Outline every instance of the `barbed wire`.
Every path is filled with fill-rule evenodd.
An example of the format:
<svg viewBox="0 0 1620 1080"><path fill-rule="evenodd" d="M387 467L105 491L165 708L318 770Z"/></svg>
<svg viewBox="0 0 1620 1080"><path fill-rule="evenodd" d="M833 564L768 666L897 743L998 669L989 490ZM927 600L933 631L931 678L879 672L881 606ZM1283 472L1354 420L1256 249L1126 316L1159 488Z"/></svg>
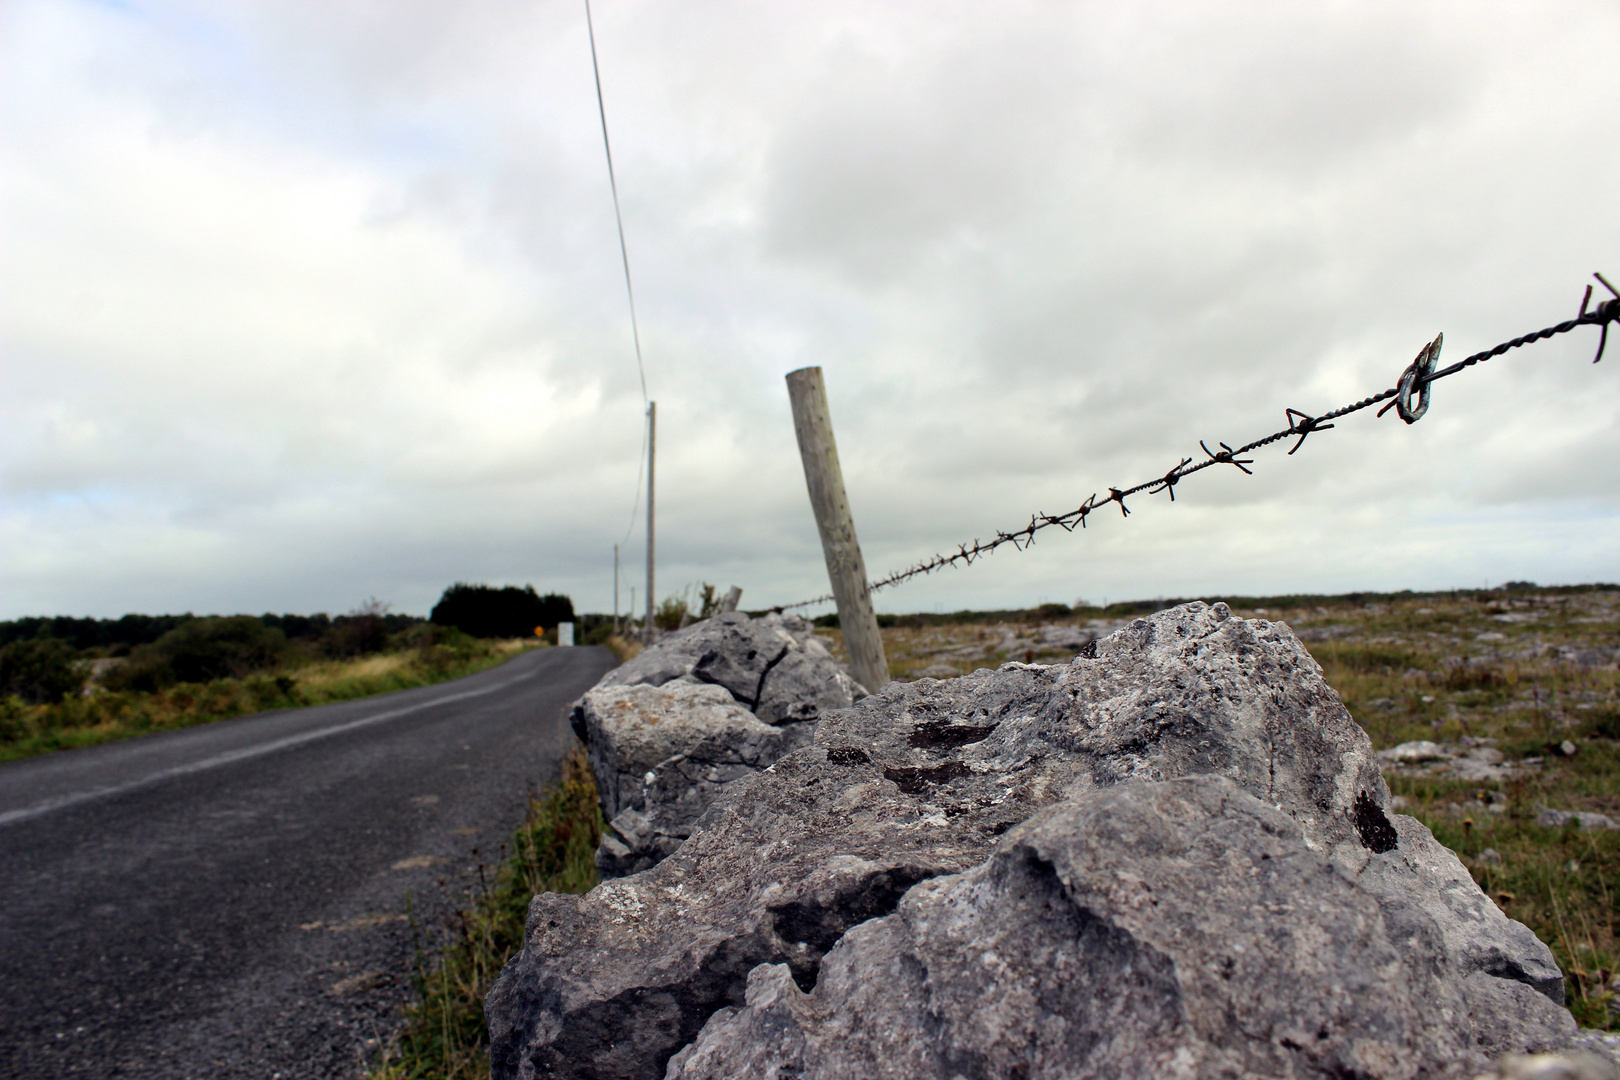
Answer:
<svg viewBox="0 0 1620 1080"><path fill-rule="evenodd" d="M1593 287L1588 284L1577 317L1507 341L1436 371L1444 334L1426 345L1404 370L1396 386L1319 416L1291 408L1284 410L1288 427L1235 448L1219 441L1220 451L1211 451L1203 439L1199 441L1205 458L1184 457L1165 474L1125 488L1109 487L1105 499L1094 493L1077 508L1063 514L1033 513L1027 526L1008 532L998 530L993 541L962 543L952 555L939 554L867 584L873 592L946 567L970 564L1009 543L1021 551L1033 544L1036 532L1055 525L1071 533L1075 527L1085 528L1090 513L1116 503L1125 518L1131 513L1124 500L1139 494L1168 493L1173 503L1177 482L1216 465L1230 465L1251 476L1254 459L1242 456L1292 437L1297 439L1287 455L1296 453L1309 435L1334 428L1334 421L1388 400L1376 415L1381 417L1393 407L1408 426L1422 417L1429 407L1431 384L1514 349L1590 325L1602 328L1593 364L1603 359L1610 322L1620 321L1620 292L1600 272L1593 275L1613 296L1592 308ZM832 593L773 608L779 612L834 600Z"/></svg>

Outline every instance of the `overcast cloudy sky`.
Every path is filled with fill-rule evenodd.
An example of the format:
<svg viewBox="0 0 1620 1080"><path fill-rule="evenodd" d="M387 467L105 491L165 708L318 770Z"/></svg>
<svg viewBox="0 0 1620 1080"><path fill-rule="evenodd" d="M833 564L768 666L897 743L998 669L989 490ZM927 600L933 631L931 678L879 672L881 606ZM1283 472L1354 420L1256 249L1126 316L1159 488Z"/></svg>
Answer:
<svg viewBox="0 0 1620 1080"><path fill-rule="evenodd" d="M794 601L827 588L782 378L790 369L823 366L856 523L872 574L1163 472L1205 440L1245 441L1281 427L1285 406L1320 412L1390 386L1425 341L1445 331L1444 362L1574 315L1592 270L1620 283L1619 9L1611 3L673 3L597 0L596 29L651 395L658 403L659 592L702 580L745 587L745 607ZM623 603L642 572L643 522L633 521L643 414L580 3L414 0L0 0L0 614L348 610L372 595L421 614L456 579L565 590L587 611L611 607L612 544L626 540ZM1362 412L1297 452L1260 451L1253 478L1213 469L1079 531L878 594L880 611L1170 596L1620 579L1620 349L1595 368L1590 328L1436 384L1432 412L1414 427Z"/></svg>

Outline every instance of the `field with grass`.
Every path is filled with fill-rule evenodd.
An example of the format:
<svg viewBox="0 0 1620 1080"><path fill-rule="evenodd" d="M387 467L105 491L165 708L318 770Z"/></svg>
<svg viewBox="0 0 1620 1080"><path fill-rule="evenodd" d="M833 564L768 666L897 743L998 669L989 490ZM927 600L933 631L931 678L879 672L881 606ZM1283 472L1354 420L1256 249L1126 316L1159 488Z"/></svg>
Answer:
<svg viewBox="0 0 1620 1080"><path fill-rule="evenodd" d="M156 690L104 689L92 683L87 694L70 696L60 701L30 704L18 696L0 697L0 761L24 758L57 750L98 744L155 731L182 728L265 710L302 707L352 699L454 679L490 667L538 643L533 639L480 639L449 633L430 643L348 659L292 658L275 668L237 678L220 678L202 682L179 682Z"/></svg>

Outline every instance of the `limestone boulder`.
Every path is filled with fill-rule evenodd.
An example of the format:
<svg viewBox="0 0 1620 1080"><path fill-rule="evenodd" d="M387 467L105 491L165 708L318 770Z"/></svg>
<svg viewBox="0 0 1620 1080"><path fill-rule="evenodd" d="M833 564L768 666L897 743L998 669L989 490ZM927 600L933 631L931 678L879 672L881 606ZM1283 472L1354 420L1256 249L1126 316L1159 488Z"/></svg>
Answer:
<svg viewBox="0 0 1620 1080"><path fill-rule="evenodd" d="M788 964L763 964L750 971L744 1005L720 1009L668 1066L668 1080L839 1080L852 1076L1110 1078L1316 1077L1473 1077L1490 1058L1464 1021L1468 1006L1434 926L1414 920L1387 921L1381 903L1306 844L1300 824L1222 776L1205 776L1096 789L1051 807L1005 836L987 861L966 873L935 878L911 888L893 914L857 925L824 958L813 989L802 990ZM1573 1027L1566 1015L1550 1024L1555 1043ZM1550 1041L1537 1028L1520 1033L1533 1047ZM1540 996L1539 1021L1554 1009Z"/></svg>
<svg viewBox="0 0 1620 1080"><path fill-rule="evenodd" d="M848 706L865 693L815 636L811 624L796 616L773 613L754 620L739 611L722 614L669 634L602 678L597 687L662 684L681 679L723 686L737 703L770 723L793 723L815 718L825 711Z"/></svg>
<svg viewBox="0 0 1620 1080"><path fill-rule="evenodd" d="M785 752L783 731L760 721L720 687L681 680L657 686L647 685L595 687L576 706L604 814L610 821L625 809L641 810L646 806L645 787L658 767L676 757L693 757L701 761L726 762L758 768L769 764Z"/></svg>
<svg viewBox="0 0 1620 1080"><path fill-rule="evenodd" d="M596 859L602 877L615 877L647 869L677 849L701 814L726 785L766 766L784 754L808 743L816 719L825 712L849 706L864 693L801 618L775 613L756 619L731 611L671 634L603 678L573 709L573 728L588 748L608 827Z"/></svg>
<svg viewBox="0 0 1620 1080"><path fill-rule="evenodd" d="M1517 1009L1531 1017L1511 1037L1557 1039L1569 1016L1543 994L1553 962L1545 947L1493 908L1435 900L1436 887L1464 888L1446 866L1432 872L1404 861L1422 837L1388 816L1388 794L1368 740L1286 625L1237 619L1222 605L1188 604L1141 619L1084 648L1071 664L1047 666L1014 663L951 680L893 683L853 706L822 715L812 744L728 785L692 826L685 844L650 870L604 883L585 896L540 895L531 904L525 942L487 999L493 1076L655 1077L725 1009L748 1009L750 989L780 967L801 991L820 985L827 956L859 924L892 916L910 890L934 897L933 879L966 874L995 856L1005 839L1043 811L1119 788L1200 776L1218 777L1287 820L1300 859L1358 890L1357 911L1389 912L1407 937L1422 937L1431 977L1447 983L1461 1046L1486 1046L1483 1031ZM1098 1009L1156 1009L1147 990ZM1467 934L1442 925L1449 918L1478 922ZM962 1075L998 1075L982 1070L963 1057Z"/></svg>

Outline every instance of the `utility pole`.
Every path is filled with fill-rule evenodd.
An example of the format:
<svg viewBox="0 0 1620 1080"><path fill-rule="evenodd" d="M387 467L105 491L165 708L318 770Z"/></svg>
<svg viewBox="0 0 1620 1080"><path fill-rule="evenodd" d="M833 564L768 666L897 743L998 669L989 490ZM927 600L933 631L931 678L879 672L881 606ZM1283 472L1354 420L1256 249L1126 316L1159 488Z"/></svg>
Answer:
<svg viewBox="0 0 1620 1080"><path fill-rule="evenodd" d="M875 694L889 681L887 662L871 598L867 576L841 474L821 367L806 367L786 375L797 438L810 497L823 546L826 563L854 678Z"/></svg>
<svg viewBox="0 0 1620 1080"><path fill-rule="evenodd" d="M616 637L620 633L619 613L620 609L619 600L619 569L620 559L619 544L615 543L614 548L614 566L613 589L614 603L613 632Z"/></svg>
<svg viewBox="0 0 1620 1080"><path fill-rule="evenodd" d="M648 427L647 504L646 596L647 613L644 631L644 644L651 645L655 638L655 495L656 401L648 403L647 418Z"/></svg>

